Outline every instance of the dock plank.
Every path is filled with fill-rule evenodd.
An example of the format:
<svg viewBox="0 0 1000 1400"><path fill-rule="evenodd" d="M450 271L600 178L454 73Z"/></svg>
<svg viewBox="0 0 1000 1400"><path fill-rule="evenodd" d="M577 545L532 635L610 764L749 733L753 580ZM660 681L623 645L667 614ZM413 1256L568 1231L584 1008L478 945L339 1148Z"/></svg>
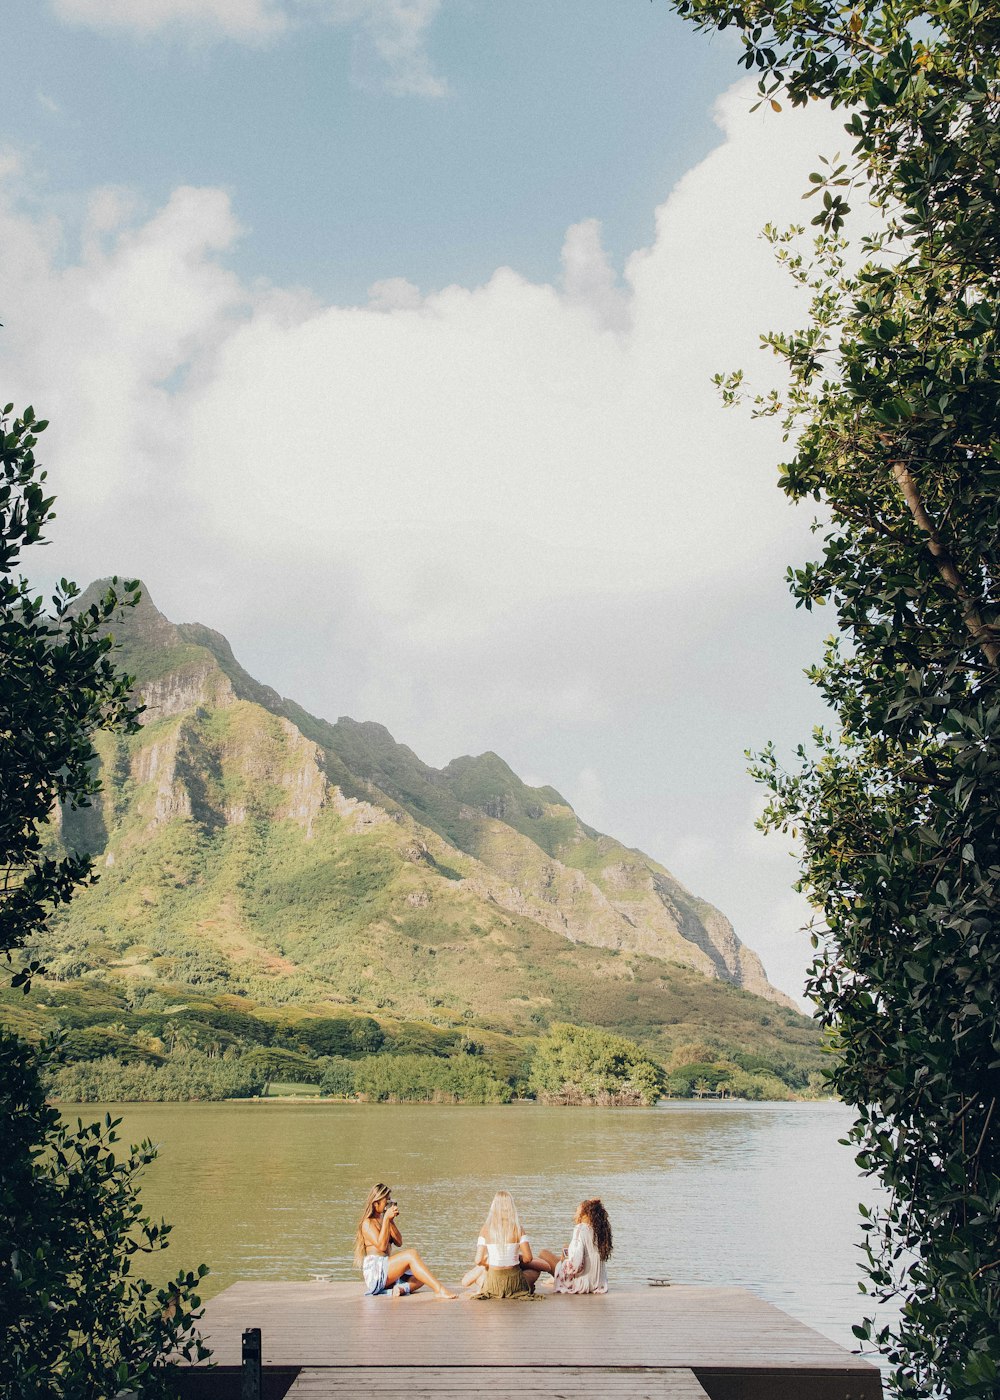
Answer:
<svg viewBox="0 0 1000 1400"><path fill-rule="evenodd" d="M493 1400L523 1400L538 1397L547 1400L707 1400L706 1392L689 1369L670 1369L581 1367L565 1368L525 1367L426 1367L338 1368L305 1368L287 1393L287 1400L412 1400L421 1396L441 1396L448 1400L478 1400L485 1394Z"/></svg>
<svg viewBox="0 0 1000 1400"><path fill-rule="evenodd" d="M299 1369L302 1386L320 1384L307 1372L339 1372L323 1381L340 1400L363 1370L364 1394L399 1400L398 1377L408 1368L437 1376L448 1371L451 1382L408 1389L413 1396L443 1387L446 1400L462 1397L463 1371L490 1372L489 1388L478 1382L476 1392L498 1398L525 1394L524 1377L549 1376L537 1393L573 1388L568 1379L580 1370L601 1373L603 1389L576 1393L608 1396L606 1400L633 1400L635 1377L650 1372L649 1386L662 1384L652 1373L689 1372L712 1400L786 1396L804 1400L881 1400L881 1381L877 1368L743 1289L689 1286L620 1288L601 1296L543 1295L540 1301L476 1302L467 1297L451 1303L422 1292L409 1298L365 1298L356 1284L240 1282L208 1302L201 1328L220 1368L239 1368L243 1329L260 1327L264 1367ZM293 1388L288 1395L319 1399L323 1391Z"/></svg>

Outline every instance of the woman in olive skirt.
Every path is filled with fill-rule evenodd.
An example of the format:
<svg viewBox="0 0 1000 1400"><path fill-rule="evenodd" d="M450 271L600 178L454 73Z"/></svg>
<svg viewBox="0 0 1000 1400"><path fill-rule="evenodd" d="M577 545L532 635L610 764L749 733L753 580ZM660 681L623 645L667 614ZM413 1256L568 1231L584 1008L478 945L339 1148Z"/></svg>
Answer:
<svg viewBox="0 0 1000 1400"><path fill-rule="evenodd" d="M544 1251L538 1256L533 1256L530 1243L522 1228L514 1202L509 1192L502 1190L496 1193L477 1243L476 1265L486 1267L479 1292L472 1296L480 1300L509 1298L528 1299L534 1297L534 1285L540 1272L553 1272L555 1259Z"/></svg>

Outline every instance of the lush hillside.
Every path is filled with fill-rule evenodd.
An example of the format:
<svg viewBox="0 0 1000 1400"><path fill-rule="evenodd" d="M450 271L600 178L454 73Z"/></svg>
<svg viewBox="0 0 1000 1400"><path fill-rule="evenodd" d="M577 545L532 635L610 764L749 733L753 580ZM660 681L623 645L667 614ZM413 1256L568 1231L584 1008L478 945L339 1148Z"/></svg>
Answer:
<svg viewBox="0 0 1000 1400"><path fill-rule="evenodd" d="M317 719L244 673L224 638L199 624L173 626L147 598L116 632L122 665L134 675L146 708L140 733L126 740L97 736L104 792L92 808L62 813L51 840L96 854L100 879L55 920L44 949L52 977L19 1013L35 1031L97 997L104 1021L141 1048L144 1015L170 1015L200 999L219 1013L241 1004L295 1045L294 1022L369 1014L383 1025L385 1046L398 1048L398 1026L410 1024L486 1037L510 1078L512 1047L560 1022L607 1027L646 1044L665 1065L686 1045L709 1055L731 1051L789 1066L801 1077L817 1066L818 1038L812 1023L785 1004L722 914L688 892L663 866L584 825L555 789L527 787L495 753L456 759L441 771L428 766L378 724ZM232 1045L253 1044L246 1023Z"/></svg>

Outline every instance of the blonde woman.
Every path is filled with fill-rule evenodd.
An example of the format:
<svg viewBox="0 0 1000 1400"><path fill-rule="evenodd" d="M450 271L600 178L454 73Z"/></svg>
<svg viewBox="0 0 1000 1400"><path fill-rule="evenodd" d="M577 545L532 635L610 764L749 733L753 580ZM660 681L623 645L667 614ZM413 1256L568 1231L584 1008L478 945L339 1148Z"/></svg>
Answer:
<svg viewBox="0 0 1000 1400"><path fill-rule="evenodd" d="M530 1243L522 1228L515 1204L509 1192L501 1189L494 1197L477 1243L475 1262L480 1274L479 1290L473 1297L484 1299L531 1297L540 1272L554 1272L555 1256L544 1250L534 1257ZM472 1270L466 1278L472 1280Z"/></svg>
<svg viewBox="0 0 1000 1400"><path fill-rule="evenodd" d="M356 1233L353 1262L363 1273L366 1296L375 1296L389 1292L396 1296L412 1293L424 1286L431 1288L438 1298L454 1299L457 1295L446 1289L426 1267L415 1249L402 1249L402 1238L398 1222L399 1210L388 1186L378 1182L370 1191Z"/></svg>

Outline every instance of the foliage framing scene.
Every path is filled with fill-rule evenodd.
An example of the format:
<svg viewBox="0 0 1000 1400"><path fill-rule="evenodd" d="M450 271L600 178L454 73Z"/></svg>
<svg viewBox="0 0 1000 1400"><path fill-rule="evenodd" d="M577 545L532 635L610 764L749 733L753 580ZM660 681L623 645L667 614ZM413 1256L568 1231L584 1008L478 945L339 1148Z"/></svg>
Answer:
<svg viewBox="0 0 1000 1400"><path fill-rule="evenodd" d="M153 1151L148 1143L116 1159L113 1123L71 1131L45 1102L228 1098L281 1092L388 1101L638 1105L673 1096L805 1097L829 1085L857 1114L851 1136L861 1168L884 1186L888 1205L862 1208L868 1292L903 1304L898 1323L858 1322L858 1338L883 1350L899 1396L994 1397L1000 1378L1000 1062L998 925L1000 664L998 362L998 23L990 5L678 2L673 8L699 30L737 32L764 112L826 104L843 119L842 154L819 151L802 176L810 227L771 225L765 234L780 267L810 303L805 327L764 333L785 374L751 401L791 444L778 484L791 501L817 503L821 557L787 573L796 608L828 607L836 630L809 674L827 714L789 765L778 743L757 751L751 769L770 796L760 824L797 842L817 953L806 987L828 1041L776 986L721 912L632 843L603 834L543 777L522 779L493 751L430 766L377 723L323 719L247 674L214 622L173 624L139 585L59 586L49 604L18 573L21 548L41 542L52 509L33 455L41 423L8 405L3 420L3 932L14 980L3 996L4 1122L26 1124L3 1166L3 1270L6 1388L27 1395L44 1367L67 1395L153 1386L172 1347L195 1349L198 1273L183 1272L161 1291L132 1275L133 1260L166 1242L138 1205L136 1176ZM583 233L564 248L564 295L600 315L603 337L627 336L630 316ZM447 85L382 39L377 51L398 91L440 100ZM83 1264L73 1251L82 1211L100 1226L106 1253ZM755 372L717 364L722 399L735 404ZM410 284L381 290L380 313L416 313ZM83 1303L82 1270L98 1271L108 1287Z"/></svg>

